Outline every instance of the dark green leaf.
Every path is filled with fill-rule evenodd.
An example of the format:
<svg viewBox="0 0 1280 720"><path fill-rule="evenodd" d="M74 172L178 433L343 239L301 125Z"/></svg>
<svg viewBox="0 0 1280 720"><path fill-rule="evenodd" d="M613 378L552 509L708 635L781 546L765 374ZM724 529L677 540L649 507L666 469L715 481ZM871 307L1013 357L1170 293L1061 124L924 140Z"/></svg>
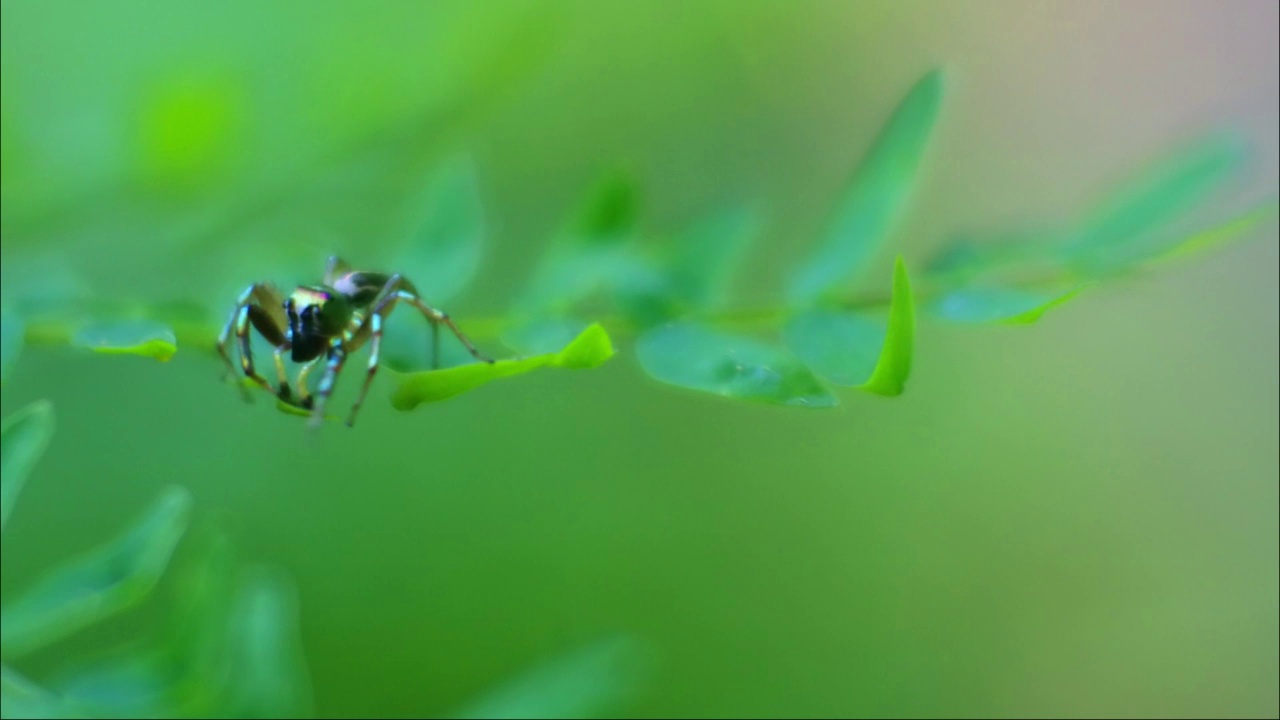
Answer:
<svg viewBox="0 0 1280 720"><path fill-rule="evenodd" d="M943 77L941 71L933 71L919 80L899 105L879 135L849 184L825 240L808 262L793 277L789 287L789 296L794 303L805 305L817 299L853 273L862 270L887 237L910 196L929 139L939 114L943 93Z"/></svg>
<svg viewBox="0 0 1280 720"><path fill-rule="evenodd" d="M396 270L405 273L431 303L441 303L455 296L470 282L478 268L483 248L485 231L483 209L474 166L468 159L453 158L441 168L427 190L421 227L410 239L397 261Z"/></svg>
<svg viewBox="0 0 1280 720"><path fill-rule="evenodd" d="M662 326L646 332L636 341L638 358L645 371L659 381L676 386L732 398L784 405L816 408L833 407L838 401L813 374L785 350L752 338L725 333L701 324L687 322Z"/></svg>
<svg viewBox="0 0 1280 720"><path fill-rule="evenodd" d="M309 716L311 707L311 690L298 632L296 591L281 573L258 568L248 574L241 586L231 620L231 674L218 715L245 718L292 718Z"/></svg>
<svg viewBox="0 0 1280 720"><path fill-rule="evenodd" d="M555 367L575 369L596 367L606 361L614 352L610 338L601 325L593 324L585 329L570 343L558 352L511 360L500 360L493 363L476 363L437 370L397 375L397 384L392 395L392 404L396 409L408 411L425 402L439 402L497 379L526 373L541 367Z"/></svg>
<svg viewBox="0 0 1280 720"><path fill-rule="evenodd" d="M52 406L48 401L41 400L30 404L4 420L0 428L0 530L6 525L29 474L43 453L54 432L54 416Z"/></svg>
<svg viewBox="0 0 1280 720"><path fill-rule="evenodd" d="M173 331L164 324L147 320L131 320L92 324L81 329L77 332L73 341L74 345L87 348L99 353L110 354L130 354L150 357L163 362L168 361L176 352L176 341Z"/></svg>
<svg viewBox="0 0 1280 720"><path fill-rule="evenodd" d="M56 569L4 608L0 639L7 656L15 656L50 643L134 605L149 593L164 571L175 547L186 528L191 502L190 493L179 487L170 487L153 508L123 536L75 561Z"/></svg>
<svg viewBox="0 0 1280 720"><path fill-rule="evenodd" d="M1214 135L1180 151L1148 171L1129 188L1093 212L1067 240L1063 249L1068 260L1078 267L1091 273L1109 272L1130 265L1135 260L1152 254L1153 233L1192 209L1237 170L1247 155L1244 143L1237 137Z"/></svg>
<svg viewBox="0 0 1280 720"><path fill-rule="evenodd" d="M860 311L810 310L794 317L784 329L784 336L789 347L818 374L836 384L891 396L901 394L910 371L913 352L914 322L914 303L905 266L899 257L895 267L892 299L887 318Z"/></svg>
<svg viewBox="0 0 1280 720"><path fill-rule="evenodd" d="M24 339L25 325L21 317L15 312L4 310L0 312L0 383L4 382L8 377L21 351Z"/></svg>
<svg viewBox="0 0 1280 720"><path fill-rule="evenodd" d="M1047 291L1026 290L1006 287L973 287L950 292L933 303L931 307L935 315L954 322L976 323L1030 324L1036 322L1048 311L1072 299L1091 284L1087 283L1065 290Z"/></svg>
<svg viewBox="0 0 1280 720"><path fill-rule="evenodd" d="M644 645L630 638L622 637L596 643L574 653L539 666L488 693L454 716L461 718L583 718L609 716L618 713L635 697L652 672L652 656Z"/></svg>

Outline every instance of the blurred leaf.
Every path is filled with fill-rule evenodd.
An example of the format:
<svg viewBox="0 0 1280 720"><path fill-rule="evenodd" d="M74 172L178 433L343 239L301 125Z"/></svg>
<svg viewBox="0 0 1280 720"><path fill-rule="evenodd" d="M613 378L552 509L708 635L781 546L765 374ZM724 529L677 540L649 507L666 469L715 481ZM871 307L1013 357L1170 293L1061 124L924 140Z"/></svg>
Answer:
<svg viewBox="0 0 1280 720"><path fill-rule="evenodd" d="M1074 265L1092 274L1110 272L1130 264L1136 259L1153 254L1151 248L1145 246L1151 239L1151 233L1191 210L1236 171L1246 157L1246 145L1236 136L1213 135L1179 151L1149 170L1128 189L1094 211L1067 240L1063 250L1067 259Z"/></svg>
<svg viewBox="0 0 1280 720"><path fill-rule="evenodd" d="M735 270L748 243L758 235L760 228L759 217L744 208L734 208L703 219L676 236L672 244L673 254L668 264L670 276L670 294L689 306L700 309L722 306L730 274Z"/></svg>
<svg viewBox="0 0 1280 720"><path fill-rule="evenodd" d="M784 339L797 356L822 377L838 385L863 389L880 395L897 395L901 393L911 367L914 330L914 304L905 266L899 257L895 267L893 294L887 318L880 318L863 311L814 309L797 315L784 327Z"/></svg>
<svg viewBox="0 0 1280 720"><path fill-rule="evenodd" d="M15 312L4 310L0 312L0 384L6 380L20 353L23 345L25 325L21 317Z"/></svg>
<svg viewBox="0 0 1280 720"><path fill-rule="evenodd" d="M75 561L54 570L4 608L0 637L6 655L12 657L46 645L134 605L146 597L162 574L176 545L185 531L191 503L190 493L179 487L169 487L148 513L123 536Z"/></svg>
<svg viewBox="0 0 1280 720"><path fill-rule="evenodd" d="M1238 216L1230 220L1181 238L1152 258L1153 261L1162 261L1185 257L1223 245L1240 237L1264 222L1275 219L1280 206L1274 198L1260 204Z"/></svg>
<svg viewBox="0 0 1280 720"><path fill-rule="evenodd" d="M975 323L1031 324L1040 319L1047 311L1067 302L1093 283L1085 283L1065 291L1046 292L1005 287L973 287L950 292L931 304L931 310L940 317L956 322Z"/></svg>
<svg viewBox="0 0 1280 720"><path fill-rule="evenodd" d="M604 245L622 243L631 239L637 224L639 194L634 178L618 168L607 174L600 180L590 196L570 222L559 241L571 245Z"/></svg>
<svg viewBox="0 0 1280 720"><path fill-rule="evenodd" d="M397 410L408 411L425 402L439 402L497 379L526 373L541 367L555 367L575 369L596 367L606 361L614 352L610 338L601 325L592 324L570 343L557 353L539 355L522 359L500 360L493 363L476 363L437 370L397 375L397 384L390 399Z"/></svg>
<svg viewBox="0 0 1280 720"><path fill-rule="evenodd" d="M422 216L422 225L410 239L396 261L395 270L404 273L431 303L441 303L453 297L466 287L477 271L482 254L485 229L484 216L475 168L468 158L452 158L440 168L427 189Z"/></svg>
<svg viewBox="0 0 1280 720"><path fill-rule="evenodd" d="M152 654L140 654L128 655L116 653L107 660L93 664L57 681L53 686L67 701L80 707L91 708L96 718L176 717L180 715L167 703L174 679L166 672L167 668Z"/></svg>
<svg viewBox="0 0 1280 720"><path fill-rule="evenodd" d="M576 652L539 666L490 692L454 716L460 718L588 718L614 715L636 696L652 671L652 659L644 646L631 638L621 637L595 643Z"/></svg>
<svg viewBox="0 0 1280 720"><path fill-rule="evenodd" d="M545 318L524 322L509 329L503 333L502 340L505 344L522 352L537 354L555 352L564 347L580 334L590 323L576 318L560 316Z"/></svg>
<svg viewBox="0 0 1280 720"><path fill-rule="evenodd" d="M292 718L309 716L311 709L311 690L298 633L297 602L292 584L280 573L258 568L246 574L237 597L231 623L231 674L217 715L244 718Z"/></svg>
<svg viewBox="0 0 1280 720"><path fill-rule="evenodd" d="M803 305L813 302L851 274L862 269L889 235L893 224L908 200L929 139L939 114L943 93L943 73L936 69L919 80L897 107L856 172L845 193L825 241L808 262L793 276L788 293L791 302Z"/></svg>
<svg viewBox="0 0 1280 720"><path fill-rule="evenodd" d="M662 326L646 332L638 338L636 347L639 361L646 372L657 380L672 385L732 398L782 405L817 408L834 407L838 401L811 372L784 350L752 338L725 333L698 323L685 322Z"/></svg>
<svg viewBox="0 0 1280 720"><path fill-rule="evenodd" d="M40 400L30 404L4 420L0 427L0 530L6 525L29 474L43 453L52 436L54 429L54 415L52 405L48 401Z"/></svg>
<svg viewBox="0 0 1280 720"><path fill-rule="evenodd" d="M143 356L166 362L176 353L176 340L172 330L164 324L147 320L133 320L94 324L80 329L73 340L75 346L87 348L99 353L110 354L130 354Z"/></svg>
<svg viewBox="0 0 1280 720"><path fill-rule="evenodd" d="M87 717L71 704L40 687L7 666L1 666L0 671L0 717L7 719L12 718L43 719L78 718Z"/></svg>

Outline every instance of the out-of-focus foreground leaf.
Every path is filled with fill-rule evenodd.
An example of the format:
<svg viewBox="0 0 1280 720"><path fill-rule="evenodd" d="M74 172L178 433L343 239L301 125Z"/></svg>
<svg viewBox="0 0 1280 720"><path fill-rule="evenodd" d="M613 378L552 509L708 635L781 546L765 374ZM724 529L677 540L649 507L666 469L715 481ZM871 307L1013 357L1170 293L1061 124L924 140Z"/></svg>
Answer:
<svg viewBox="0 0 1280 720"><path fill-rule="evenodd" d="M802 306L813 302L851 274L861 270L887 237L910 196L926 148L939 114L944 88L943 73L936 69L919 80L897 107L853 177L836 213L827 237L814 255L792 278L788 295L792 302Z"/></svg>
<svg viewBox="0 0 1280 720"><path fill-rule="evenodd" d="M167 489L149 512L120 538L52 571L5 607L0 637L6 656L13 657L50 643L136 604L150 592L164 571L175 547L186 529L191 503L189 491L175 486Z"/></svg>
<svg viewBox="0 0 1280 720"><path fill-rule="evenodd" d="M106 354L129 354L145 356L164 362L172 358L177 349L176 339L172 330L164 324L148 320L133 320L104 323L94 323L80 329L75 336L72 344Z"/></svg>
<svg viewBox="0 0 1280 720"><path fill-rule="evenodd" d="M88 717L76 707L35 684L6 665L0 668L0 718L7 720L20 718L35 720Z"/></svg>
<svg viewBox="0 0 1280 720"><path fill-rule="evenodd" d="M230 676L219 715L240 718L293 718L309 716L311 709L311 691L298 632L296 596L291 583L280 573L263 568L253 568L244 574L231 619L230 632Z"/></svg>
<svg viewBox="0 0 1280 720"><path fill-rule="evenodd" d="M837 385L861 389L876 394L894 396L901 394L911 370L914 342L914 301L905 265L899 257L895 266L891 304L886 318L864 311L823 309L810 310L793 317L784 329L784 338L791 349L818 374Z"/></svg>
<svg viewBox="0 0 1280 720"><path fill-rule="evenodd" d="M610 338L602 326L594 324L585 329L571 342L558 352L511 360L499 360L492 363L475 363L436 370L397 375L391 401L396 410L409 411L424 402L439 402L497 379L526 373L541 367L580 369L595 367L608 360L614 352Z"/></svg>
<svg viewBox="0 0 1280 720"><path fill-rule="evenodd" d="M639 691L652 671L652 658L647 647L635 639L620 637L604 640L537 667L490 692L453 716L460 718L583 718L607 716L618 713Z"/></svg>
<svg viewBox="0 0 1280 720"><path fill-rule="evenodd" d="M1071 300L1091 284L1085 283L1064 291L1045 291L1027 290L1009 287L971 287L948 293L933 303L932 308L937 316L948 320L967 323L1000 323L1022 325L1034 323L1050 310Z"/></svg>
<svg viewBox="0 0 1280 720"><path fill-rule="evenodd" d="M0 310L0 384L6 381L21 351L24 342L25 324L22 319L17 313L6 310Z"/></svg>
<svg viewBox="0 0 1280 720"><path fill-rule="evenodd" d="M54 415L51 403L42 400L30 404L4 420L0 427L0 530L6 525L29 474L39 459L52 436L54 428Z"/></svg>
<svg viewBox="0 0 1280 720"><path fill-rule="evenodd" d="M675 386L732 398L781 405L818 408L835 407L837 399L810 370L783 349L750 337L726 333L700 323L682 322L657 327L639 336L636 345L638 358L644 370L657 380Z"/></svg>

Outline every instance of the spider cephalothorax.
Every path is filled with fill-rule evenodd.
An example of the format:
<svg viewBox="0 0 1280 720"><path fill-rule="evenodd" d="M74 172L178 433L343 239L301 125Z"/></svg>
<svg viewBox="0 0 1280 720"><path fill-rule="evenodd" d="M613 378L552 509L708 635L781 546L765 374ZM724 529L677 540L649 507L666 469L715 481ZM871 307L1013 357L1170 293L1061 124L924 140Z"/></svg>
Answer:
<svg viewBox="0 0 1280 720"><path fill-rule="evenodd" d="M310 410L313 425L323 420L324 407L347 357L371 339L370 359L365 381L346 421L350 427L377 371L384 320L401 300L415 306L431 324L435 339L433 364L438 366L439 325L446 325L479 361L494 362L480 354L445 313L425 304L412 284L400 275L354 271L337 257L330 257L321 285L297 287L286 300L271 283L254 283L242 293L219 338L217 348L233 375L236 371L226 347L233 331L238 339L241 367L245 376L283 401ZM255 370L249 334L250 325L273 346L279 387L275 388ZM328 363L314 399L307 390L306 376L322 359ZM293 363L303 363L294 387L290 384L282 356L287 350Z"/></svg>

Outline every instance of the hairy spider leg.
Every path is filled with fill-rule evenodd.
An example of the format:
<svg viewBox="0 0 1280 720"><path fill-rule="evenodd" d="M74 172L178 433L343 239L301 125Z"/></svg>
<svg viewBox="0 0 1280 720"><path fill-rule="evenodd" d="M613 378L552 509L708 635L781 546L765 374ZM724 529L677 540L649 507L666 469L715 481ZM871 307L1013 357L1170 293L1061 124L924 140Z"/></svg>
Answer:
<svg viewBox="0 0 1280 720"><path fill-rule="evenodd" d="M365 398L380 364L380 347L383 331L383 316L376 309L369 318L368 325L371 335L371 347L367 372L365 379L359 394L353 404L346 421L347 427L353 427L356 416Z"/></svg>
<svg viewBox="0 0 1280 720"><path fill-rule="evenodd" d="M296 378L296 388L299 398L299 402L306 408L311 401L310 391L307 386L307 379L311 371L319 364L323 356L314 359L308 362L300 369Z"/></svg>

